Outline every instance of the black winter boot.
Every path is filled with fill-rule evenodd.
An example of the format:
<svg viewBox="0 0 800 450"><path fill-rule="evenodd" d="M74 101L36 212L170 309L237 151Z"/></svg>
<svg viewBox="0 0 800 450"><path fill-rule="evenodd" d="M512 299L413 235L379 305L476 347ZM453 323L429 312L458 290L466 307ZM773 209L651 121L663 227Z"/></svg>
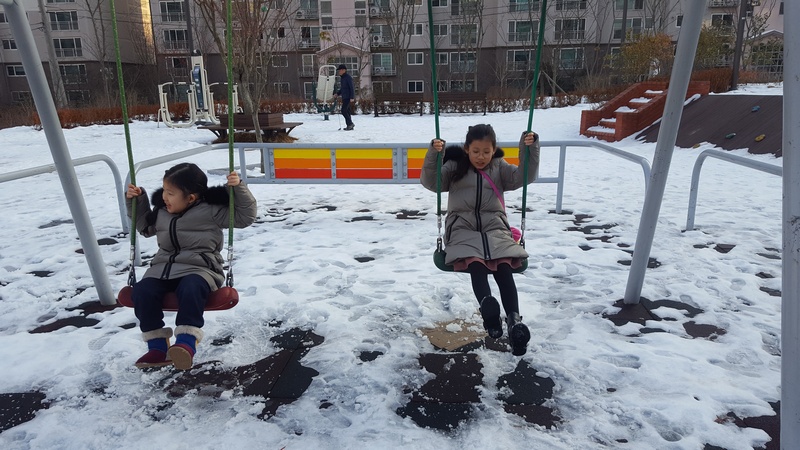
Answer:
<svg viewBox="0 0 800 450"><path fill-rule="evenodd" d="M522 319L519 313L513 312L508 314L507 321L508 330L513 356L521 356L525 354L527 350L527 345L530 339L530 332L527 326L521 321Z"/></svg>
<svg viewBox="0 0 800 450"><path fill-rule="evenodd" d="M502 323L500 316L500 306L497 300L492 296L485 296L480 302L480 310L483 320L483 325L489 336L494 339L500 338L503 334Z"/></svg>

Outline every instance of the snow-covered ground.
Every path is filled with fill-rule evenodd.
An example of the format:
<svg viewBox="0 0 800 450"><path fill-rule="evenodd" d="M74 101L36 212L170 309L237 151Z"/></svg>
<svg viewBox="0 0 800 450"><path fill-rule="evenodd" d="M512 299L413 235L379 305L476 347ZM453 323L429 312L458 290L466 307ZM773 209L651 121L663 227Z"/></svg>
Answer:
<svg viewBox="0 0 800 450"><path fill-rule="evenodd" d="M132 366L145 349L131 309L119 308L89 315L97 325L31 334L38 327L81 313L73 308L98 299L56 173L1 184L0 249L0 393L42 391L51 404L32 420L0 433L0 449L210 448L297 449L369 448L700 449L705 443L732 450L760 447L770 438L760 429L738 427L724 418L730 411L741 417L773 415L770 403L780 399L780 298L766 291L781 289L781 243L781 178L718 161L706 161L700 188L695 230L684 232L692 167L702 148L675 150L651 255L662 265L647 271L642 297L652 300L674 300L702 310L690 320L726 330L714 339L691 338L684 329L686 312L666 307L653 310L665 320L646 325L666 332L641 333L638 324L616 326L604 317L624 295L630 258L644 198L644 181L640 166L595 150L574 147L567 152L564 208L573 214L554 215L555 184L533 184L529 190L526 238L530 258L528 271L516 276L523 315L533 334L529 352L522 358L556 385L547 405L561 420L555 429L534 426L497 406L497 379L515 370L519 357L482 348L475 351L483 366L482 408L451 434L424 428L395 412L409 401L408 387L418 387L433 377L418 364L419 355L436 351L420 330L453 319L479 321L468 275L439 272L430 261L436 238L436 197L419 185L251 185L259 204L259 223L235 233L236 286L243 298L233 310L206 314L205 341L199 344L196 362L217 360L229 368L253 363L278 351L270 338L297 327L325 338L302 358L302 364L319 372L299 400L279 408L274 418L259 419L265 400L233 389L214 396L191 390L180 398L169 398L162 381L183 376L170 370L142 372ZM355 131L339 131L338 116L324 122L321 115L287 114L285 120L305 123L291 133L303 143L428 142L435 134L433 117L354 115ZM115 290L126 284L130 242L122 235L112 175L101 163L76 168L96 236L119 241L100 248ZM150 121L131 124L133 152L138 161L203 145L214 136L206 130L170 129ZM0 166L4 173L53 162L43 133L28 127L0 130ZM73 158L105 153L127 172L125 140L122 126L96 126L63 130ZM470 124L492 123L502 141L515 141L527 125L527 112L441 116L441 138L461 143ZM533 129L546 141L583 139L579 134L580 112L592 105L535 111ZM651 161L656 146L629 138L614 145ZM206 170L227 166L227 154L223 150L191 158ZM168 164L139 172L137 184L154 190ZM557 148L543 148L541 177L556 175ZM742 87L739 92L782 95L782 85ZM513 221L518 223L521 191L506 194ZM782 160L741 150L733 153L780 166ZM579 227L595 227L592 240L575 228L575 215L589 215ZM367 363L357 357L361 351L377 351L382 355ZM142 254L153 255L153 239L141 239ZM413 220L397 218L400 211L421 211ZM713 250L717 244L736 245L727 254ZM223 184L223 177L211 174L211 184ZM227 338L226 345L208 345Z"/></svg>

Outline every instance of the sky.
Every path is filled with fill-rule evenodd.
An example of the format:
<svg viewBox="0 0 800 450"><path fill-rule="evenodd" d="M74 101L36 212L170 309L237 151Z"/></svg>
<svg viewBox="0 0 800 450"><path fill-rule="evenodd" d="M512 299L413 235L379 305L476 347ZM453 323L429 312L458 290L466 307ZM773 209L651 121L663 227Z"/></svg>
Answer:
<svg viewBox="0 0 800 450"><path fill-rule="evenodd" d="M99 300L56 173L0 184L0 227L6 236L0 242L0 358L3 362L0 393L42 392L50 404L33 419L0 433L0 449L204 448L315 449L367 448L700 449L706 444L734 450L763 446L770 438L759 428L740 428L725 418L731 412L742 418L774 414L769 403L780 400L780 297L768 292L781 289L781 178L713 159L704 163L694 229L685 231L692 166L700 153L712 145L674 151L651 254L661 265L646 272L642 298L680 302L700 313L663 306L652 311L663 320L646 323L660 332L645 332L635 322L617 326L602 315L616 313L628 280L630 253L636 239L644 197L644 175L638 165L590 148L568 149L562 214L554 214L556 186L536 183L528 189L526 231L529 269L515 276L523 319L533 334L526 356L482 347L472 351L483 366L480 401L470 418L449 433L422 427L395 412L407 404L412 392L434 377L418 361L420 355L437 352L421 330L457 320L479 329L480 319L468 275L437 271L430 260L436 241L436 195L418 185L345 185L251 184L260 211L256 225L235 232L235 281L242 300L233 310L205 313L205 340L198 345L196 365L214 361L222 371L251 364L280 351L273 338L297 327L324 338L302 356L301 364L318 372L298 401L279 407L273 418L259 418L266 400L234 388L213 395L190 387L177 399L163 386L174 386L188 375L168 369L141 372L132 365L146 350L131 309L121 308L88 314L98 323L89 327L67 326L47 334L30 331L80 314L79 305ZM355 131L342 131L339 116L288 113L284 120L304 123L290 133L301 143L425 143L435 136L435 120L429 115L354 116ZM122 234L112 175L103 163L75 168L96 237L117 241L99 248L115 291L126 285L130 254L128 237ZM560 420L552 429L534 425L502 409L497 381L514 372L521 360L554 383L552 398L545 403ZM172 129L153 122L133 122L130 127L133 152L138 161L201 146L215 138L208 130ZM0 166L4 173L53 162L44 134L28 126L0 130ZM128 166L123 126L93 126L63 130L72 158L107 154L125 175ZM463 142L468 126L483 122L493 125L501 141L516 141L527 126L528 112L441 115L439 136L451 143ZM580 112L595 105L535 110L533 128L544 142L579 139ZM652 161L655 145L630 137L612 145ZM151 191L160 186L162 172L177 161L140 171L136 183ZM227 154L223 149L189 159L207 170L227 167ZM542 148L540 177L556 175L558 148ZM689 321L722 329L724 334L693 339L682 326ZM740 85L740 94L782 95L782 85ZM505 194L512 224L520 225L521 190ZM780 166L782 159L740 150L731 153ZM155 252L155 239L139 239L144 257ZM209 184L223 184L223 177L212 170ZM361 361L360 352L378 352L375 360ZM174 326L174 313L167 313L167 325ZM733 245L726 254L714 248ZM408 210L411 220L397 217Z"/></svg>

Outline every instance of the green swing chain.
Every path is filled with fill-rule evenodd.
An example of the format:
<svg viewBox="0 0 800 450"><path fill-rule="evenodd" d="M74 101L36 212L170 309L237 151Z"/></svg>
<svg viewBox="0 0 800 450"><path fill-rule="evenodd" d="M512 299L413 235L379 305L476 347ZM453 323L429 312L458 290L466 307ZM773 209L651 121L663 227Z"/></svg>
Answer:
<svg viewBox="0 0 800 450"><path fill-rule="evenodd" d="M122 68L117 19L115 1L110 0L110 9L112 24L116 62L116 66L120 99L122 118L127 150L127 156L129 169L130 183L136 186L134 164L129 126L129 122L124 82L122 74ZM130 251L131 268L129 272L128 285L132 286L136 282L135 267L134 263L136 254L136 224L137 202L133 200L131 211L132 220L130 234L131 238Z"/></svg>
<svg viewBox="0 0 800 450"><path fill-rule="evenodd" d="M123 75L115 0L110 0L110 9L116 61L116 66L122 116L126 145L130 183L136 186L134 164L129 125L129 120ZM229 119L233 104L233 87L230 81L232 77L232 0L227 0L227 40L228 62L228 107ZM226 279L226 286L233 287L232 265L233 253L234 205L234 196L232 188L229 192L229 224L228 247L228 262L229 266ZM130 253L131 266L128 279L128 285L132 286L136 281L134 260L136 255L136 233L137 202L133 200L131 210L131 227L130 234L131 238ZM233 120L229 120L229 173L234 170L233 143Z"/></svg>
<svg viewBox="0 0 800 450"><path fill-rule="evenodd" d="M433 100L433 104L435 123L436 139L440 139L438 92L438 86L436 64L436 52L433 31L433 17L432 0L428 0L427 4L428 14L428 23L430 46ZM529 111L529 115L526 134L532 131L533 116L536 99L536 88L538 84L546 16L547 0L542 0L538 35L534 76ZM441 170L443 158L442 152L438 153L437 160L437 225L438 229L437 244L437 251L442 251L442 210L441 206L442 188L442 175ZM520 155L520 160L523 165L523 181L521 232L520 244L524 246L527 187L528 171L528 160L530 156L530 150L527 146L525 155Z"/></svg>
<svg viewBox="0 0 800 450"><path fill-rule="evenodd" d="M526 134L532 132L532 127L537 88L540 74L540 67L541 57L545 27L547 0L542 0L538 34L535 66L531 97L529 109L529 115ZM520 244L525 246L525 242L524 238L526 226L526 205L528 182L527 184L529 166L527 161L530 157L530 148L526 146L524 161L521 154L519 159L523 165L523 183L521 221L521 230Z"/></svg>
<svg viewBox="0 0 800 450"><path fill-rule="evenodd" d="M428 20L428 26L429 32L432 81L433 101L433 106L435 122L435 135L436 139L440 139L439 113L438 96L438 86L436 64L436 53L433 29L433 17L432 0L427 0ZM439 152L437 156L437 225L438 229L437 244L437 250L441 251L443 246L442 231L442 179L441 168L443 160L443 153Z"/></svg>
<svg viewBox="0 0 800 450"><path fill-rule="evenodd" d="M232 27L232 0L226 0L226 39L227 61L228 95L228 137L229 159L229 173L234 172L234 124L233 115L237 106L233 104L233 74ZM233 287L233 254L234 222L234 195L233 188L229 188L229 216L228 239L228 252L227 256L228 266L226 278L226 286Z"/></svg>

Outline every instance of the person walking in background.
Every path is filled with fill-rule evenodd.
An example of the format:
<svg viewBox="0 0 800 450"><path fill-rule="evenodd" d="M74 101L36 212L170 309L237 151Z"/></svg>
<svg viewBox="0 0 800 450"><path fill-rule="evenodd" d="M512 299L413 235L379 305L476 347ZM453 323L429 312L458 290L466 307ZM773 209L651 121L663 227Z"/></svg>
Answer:
<svg viewBox="0 0 800 450"><path fill-rule="evenodd" d="M354 85L352 77L347 72L347 68L344 64L340 64L337 69L337 72L340 78L340 90L334 95L341 97L341 113L345 120L346 124L345 130L352 130L355 128L351 118L351 106L354 102Z"/></svg>
<svg viewBox="0 0 800 450"><path fill-rule="evenodd" d="M484 327L491 338L496 339L503 335L500 304L491 294L488 278L490 273L498 285L513 355L520 356L526 353L531 333L520 317L518 294L511 269L520 267L529 254L516 242L505 211L503 192L515 190L536 180L540 152L538 135L532 132L523 133L519 143L520 155L530 152L526 159L520 158L528 163L528 178L524 181L522 168L504 161L502 150L498 148L495 132L490 125L482 124L469 127L464 146L446 146L443 140L433 139L426 154L420 177L421 185L432 191L437 192L438 153L445 151L441 168L441 191L449 193L444 238L446 253L445 263L453 266L454 271L470 273L473 291L478 301Z"/></svg>

